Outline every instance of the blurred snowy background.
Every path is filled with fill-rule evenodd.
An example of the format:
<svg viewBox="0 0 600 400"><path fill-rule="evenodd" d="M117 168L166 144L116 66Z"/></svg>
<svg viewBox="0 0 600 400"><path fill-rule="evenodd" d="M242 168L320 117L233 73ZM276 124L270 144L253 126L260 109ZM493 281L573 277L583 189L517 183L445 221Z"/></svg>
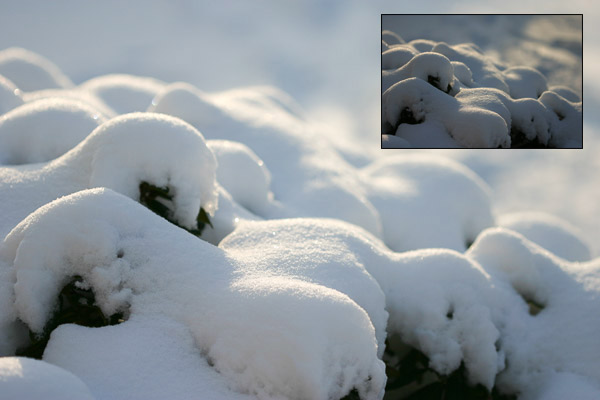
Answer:
<svg viewBox="0 0 600 400"><path fill-rule="evenodd" d="M87 2L69 1L26 1L2 2L0 6L0 49L15 46L25 47L52 60L76 83L106 73L127 73L154 77L168 82L187 81L206 91L215 91L242 86L266 84L277 86L290 94L306 111L325 135L359 164L364 158L358 153L368 152L367 158L397 154L406 150L380 150L380 50L381 14L434 13L475 13L530 12L583 13L585 50L578 55L577 27L567 22L556 24L542 18L520 18L518 23L480 17L474 22L458 19L451 23L407 24L400 33L406 39L425 38L455 43L472 40L488 54L512 65L546 65L552 83L584 86L584 150L539 150L439 151L444 155L461 160L479 174L492 186L496 213L531 210L553 213L582 229L596 256L600 255L600 141L598 108L600 84L591 68L600 61L600 27L595 22L600 15L600 7L584 0L545 2L542 11L538 2L527 0L506 0L501 3L470 0L452 2L358 1L224 1L204 6L201 2L180 0L168 1L151 0ZM583 59L583 75L588 77L583 85L578 63ZM553 64L562 66L554 72Z"/></svg>

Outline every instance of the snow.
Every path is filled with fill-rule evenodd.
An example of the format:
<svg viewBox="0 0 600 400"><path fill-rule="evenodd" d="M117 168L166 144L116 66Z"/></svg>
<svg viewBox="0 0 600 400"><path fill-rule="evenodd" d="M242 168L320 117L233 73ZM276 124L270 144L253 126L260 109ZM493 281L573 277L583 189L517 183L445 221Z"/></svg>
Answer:
<svg viewBox="0 0 600 400"><path fill-rule="evenodd" d="M363 169L361 175L364 185L368 188L369 199L381 214L383 226L383 239L389 248L398 252L429 247L443 247L460 251L464 251L481 230L493 225L494 221L490 205L489 188L472 172L455 162L425 155L407 155L399 158L384 158L373 163Z"/></svg>
<svg viewBox="0 0 600 400"><path fill-rule="evenodd" d="M40 55L22 48L13 47L0 51L0 74L10 80L22 91L31 91L54 88L68 88L74 85L69 78L61 72L59 68L47 59Z"/></svg>
<svg viewBox="0 0 600 400"><path fill-rule="evenodd" d="M103 101L106 105L119 114L141 111L146 111L151 104L153 99L163 88L166 84L155 79L122 74L110 74L91 79L79 85L79 89L84 92L89 92Z"/></svg>
<svg viewBox="0 0 600 400"><path fill-rule="evenodd" d="M206 135L207 139L229 140L242 143L251 149L271 173L271 187L274 197L283 207L276 204L267 211L269 218L302 216L339 218L356 224L378 235L381 229L378 213L367 200L352 166L321 137L295 110L296 106L278 91L256 88L238 89L209 95L188 84L175 83L167 87L158 95L149 111L165 113L184 119ZM285 163L281 157L285 153Z"/></svg>
<svg viewBox="0 0 600 400"><path fill-rule="evenodd" d="M90 391L82 381L75 375L63 369L43 361L20 357L2 357L0 361L0 382L3 398L9 399L24 398L32 400L93 400L94 398Z"/></svg>
<svg viewBox="0 0 600 400"><path fill-rule="evenodd" d="M8 155L0 167L0 362L0 393L32 399L42 387L47 398L144 399L204 397L214 399L340 399L356 388L362 399L382 399L387 377L382 359L387 339L425 352L434 371L447 375L463 365L469 383L518 394L518 399L597 398L600 393L598 319L600 280L595 119L582 121L581 30L574 18L471 16L406 17L399 30L384 20L380 60L403 79L387 90L385 147L482 147L515 144L510 131L516 127L525 139L560 147L579 146L582 128L586 133L585 150L415 152L411 150L379 150L378 37L380 33L378 4L296 4L291 14L272 4L259 11L241 2L239 18L226 7L205 8L192 3L128 5L80 5L62 3L33 9L15 4L0 15L2 48L19 45L44 53L65 71L29 50L2 50L2 57L21 66L0 68L0 150ZM12 356L30 341L28 331L41 332L56 309L58 292L76 275L81 276L104 313L124 312L124 323L94 329L67 323L53 330L41 362ZM140 181L169 188L171 220L193 229L200 206L208 211L211 223L198 238L137 204ZM485 6L462 1L451 7L471 11ZM16 29L26 16L36 29ZM594 105L594 92L586 88L586 103ZM402 119L422 120L421 124L397 123ZM516 213L527 208L550 213Z"/></svg>
<svg viewBox="0 0 600 400"><path fill-rule="evenodd" d="M10 81L0 74L0 112L3 114L20 105L24 103L23 102L21 91Z"/></svg>
<svg viewBox="0 0 600 400"><path fill-rule="evenodd" d="M49 161L62 155L87 137L91 131L106 120L105 116L95 109L75 100L56 98L48 98L29 102L5 113L0 121L0 164L7 165L38 163Z"/></svg>
<svg viewBox="0 0 600 400"><path fill-rule="evenodd" d="M391 72L383 71L382 76L382 93L395 83L410 78L419 78L427 82L429 76L436 78L440 81L436 86L442 91L446 91L452 82L454 75L453 67L450 61L444 56L438 53L430 52L426 52L412 56L407 63L398 63L399 67Z"/></svg>
<svg viewBox="0 0 600 400"><path fill-rule="evenodd" d="M404 122L412 125L427 121L435 121L443 124L448 135L458 143L466 147L483 148L510 147L511 140L506 122L499 114L482 107L473 105L445 94L425 81L418 78L409 78L397 82L382 94L382 133L393 133ZM407 122L403 117L403 110L407 110L410 114ZM410 121L411 117L415 121Z"/></svg>
<svg viewBox="0 0 600 400"><path fill-rule="evenodd" d="M364 287L378 287L371 277L357 266L354 273L346 267L343 274L333 272L337 265L326 266L325 281L337 283L327 286L314 279L321 273L308 265L293 273L278 274L268 262L266 274L255 273L255 260L239 254L215 247L175 227L128 198L106 189L92 189L61 198L43 207L20 223L6 239L1 251L2 257L16 273L14 292L17 317L35 332L42 330L53 307L53 299L69 276L80 275L93 288L99 305L106 314L127 310L130 320L158 315L185 324L193 337L197 355L203 354L210 362L238 391L256 394L264 398L278 396L323 399L342 396L355 386L366 399L377 398L385 382L383 362L377 358L377 343L372 323L365 311L347 295L329 286L347 287L350 293L360 293ZM76 346L53 351L61 353L58 357L78 371L79 352ZM375 303L370 292L368 299L379 314L381 330L386 323L382 296ZM120 359L134 370L137 359ZM289 251L290 257L302 260L305 256ZM53 332L52 342L66 330ZM110 336L103 341L111 344L118 339ZM344 274L353 274L355 278L348 283ZM292 242L277 241L289 249ZM125 328L112 328L117 335ZM292 239L297 242L298 234L294 230ZM52 244L42 239L51 235ZM159 332L158 337L173 339ZM269 236L273 228L266 226ZM157 329L166 329L162 322Z"/></svg>
<svg viewBox="0 0 600 400"><path fill-rule="evenodd" d="M46 361L76 373L88 386L97 399L160 399L169 398L182 400L192 398L199 393L208 398L223 398L239 400L255 398L229 389L226 379L214 370L201 355L189 330L185 325L164 317L153 316L152 318L137 317L119 325L97 329L88 328L75 325L61 325L55 332L45 352ZM134 366L130 360L137 360Z"/></svg>
<svg viewBox="0 0 600 400"><path fill-rule="evenodd" d="M507 368L500 377L499 384L508 388L522 386L521 391L534 391L538 383L558 372L576 374L583 381L591 380L597 393L599 374L595 364L600 351L598 341L593 337L598 328L598 320L590 317L597 306L598 299L597 292L599 283L598 274L600 267L597 259L586 263L568 262L537 246L518 234L498 227L483 233L466 254L482 264L492 276L505 277L519 294L544 306L539 314L525 321L509 319L505 326L507 333L502 342L509 360ZM589 391L589 385L584 385L584 393ZM518 323L520 329L514 328ZM559 348L560 352L552 351Z"/></svg>
<svg viewBox="0 0 600 400"><path fill-rule="evenodd" d="M213 153L209 150L202 135L190 125L178 119L151 113L132 113L111 119L91 132L88 137L67 153L47 163L23 165L26 168L10 167L0 167L1 184L0 195L5 211L1 216L3 234L7 233L22 219L37 208L58 197L84 189L101 186L111 188L139 200L139 183L145 181L159 187L169 187L173 189L173 217L183 226L192 227L196 225L196 217L201 206L211 215L217 207L217 190L215 185L216 163ZM140 140L148 144L144 152L137 151ZM176 157L178 161L176 166L169 163L170 157ZM27 116L24 121L30 121L33 116Z"/></svg>
<svg viewBox="0 0 600 400"><path fill-rule="evenodd" d="M273 202L273 194L270 190L271 175L264 163L250 148L238 142L222 140L212 140L208 142L208 146L215 156L217 163L217 180L238 204L257 215L264 216L268 213L269 203Z"/></svg>
<svg viewBox="0 0 600 400"><path fill-rule="evenodd" d="M398 135L415 147L433 148L458 147L451 142L456 141L459 146L470 148L522 147L531 143L544 146L564 148L582 148L582 104L580 99L569 101L556 92L549 91L547 81L543 74L534 68L526 66L505 67L484 54L479 47L471 43L451 45L444 42L423 41L413 40L382 51L382 135ZM417 133L418 128L397 129L403 124L415 125L432 120L442 122L450 141L431 127ZM403 16L388 15L381 18L389 20L388 24L402 27ZM558 88L573 100L577 92ZM506 126L502 125L497 116L503 117ZM391 143L386 139L386 148ZM458 70L455 76L454 67Z"/></svg>
<svg viewBox="0 0 600 400"><path fill-rule="evenodd" d="M528 239L551 251L556 255L561 257L569 261L588 261L592 258L589 246L578 229L567 222L559 218L548 214L537 212L519 212L500 215L498 219L498 226L505 227L523 235Z"/></svg>
<svg viewBox="0 0 600 400"><path fill-rule="evenodd" d="M580 137L578 132L582 132L583 126L583 122L580 117L582 110L582 102L570 102L554 92L549 91L543 93L540 97L539 101L546 107L554 112L557 118L551 120L551 128L554 128L551 140L556 147L570 147L577 148L580 144Z"/></svg>

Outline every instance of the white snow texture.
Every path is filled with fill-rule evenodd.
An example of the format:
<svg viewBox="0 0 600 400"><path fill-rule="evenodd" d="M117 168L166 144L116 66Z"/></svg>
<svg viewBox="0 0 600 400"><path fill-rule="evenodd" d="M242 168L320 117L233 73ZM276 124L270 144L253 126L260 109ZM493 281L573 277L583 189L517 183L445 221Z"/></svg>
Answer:
<svg viewBox="0 0 600 400"><path fill-rule="evenodd" d="M382 33L382 99L381 103L382 147L389 148L419 147L424 148L464 147L471 148L549 147L558 148L581 148L583 135L582 101L576 92L565 87L555 90L549 89L546 79L538 70L530 67L506 67L485 56L477 46L471 43L452 45L446 43L417 39L407 43L397 35L391 36L388 30ZM385 37L392 38L393 43L385 43ZM395 16L386 16L392 25ZM389 138L395 134L402 142Z"/></svg>
<svg viewBox="0 0 600 400"><path fill-rule="evenodd" d="M383 399L387 377L383 357L387 339L396 338L426 354L435 372L446 376L464 365L467 381L527 399L600 398L600 318L600 263L579 231L560 218L540 213L494 215L494 193L478 175L459 162L434 154L413 153L370 158L331 142L286 94L265 85L208 93L188 83L173 83L125 74L100 76L76 85L49 60L29 51L13 48L0 52L0 270L0 398L53 399L341 399L355 389L362 400ZM384 92L383 122L392 128L383 140L391 147L419 146L423 133L452 146L490 147L511 146L510 128L517 125L527 138L558 146L577 146L572 127L581 117L581 103L567 91L547 91L543 75L530 68L499 69L472 45L453 46L423 39L406 43L392 32L383 32L382 49L390 85ZM43 334L58 307L60 290L76 276L81 277L80 289L90 289L103 315L122 313L123 323L95 328L63 323L52 332L41 361L15 356L37 334ZM194 230L201 207L212 221L198 237L157 215L139 203L141 182L170 190L170 218L183 228ZM405 107L421 125L401 124Z"/></svg>

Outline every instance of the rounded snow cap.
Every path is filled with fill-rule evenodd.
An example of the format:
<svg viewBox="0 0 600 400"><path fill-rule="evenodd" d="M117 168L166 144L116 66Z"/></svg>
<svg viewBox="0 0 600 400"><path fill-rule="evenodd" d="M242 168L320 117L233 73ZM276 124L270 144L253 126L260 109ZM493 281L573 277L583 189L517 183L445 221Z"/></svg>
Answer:
<svg viewBox="0 0 600 400"><path fill-rule="evenodd" d="M191 123L195 126L209 126L217 122L221 116L221 112L217 106L213 104L205 93L191 84L181 82L177 82L167 86L153 99L148 111L158 113L172 115L183 119Z"/></svg>
<svg viewBox="0 0 600 400"><path fill-rule="evenodd" d="M54 64L47 59L38 54L22 48L13 47L0 51L0 74L11 80L18 88L24 91L31 91L54 88L69 88L74 86L71 80Z"/></svg>
<svg viewBox="0 0 600 400"><path fill-rule="evenodd" d="M89 187L107 187L136 200L139 198L139 186L141 182L146 182L154 186L168 188L173 195L173 217L181 225L187 228L195 228L199 211L201 207L212 216L217 207L216 162L214 155L208 147L202 134L192 126L179 118L155 113L132 113L116 117L103 124L93 131L88 138L77 147L69 157L74 157L90 170Z"/></svg>
<svg viewBox="0 0 600 400"><path fill-rule="evenodd" d="M110 74L93 78L81 84L78 88L92 93L103 101L118 113L121 114L139 111L146 111L151 104L154 97L163 89L166 84L153 78L136 76L124 74Z"/></svg>
<svg viewBox="0 0 600 400"><path fill-rule="evenodd" d="M0 164L19 164L45 162L60 156L75 146L84 139L99 125L106 120L105 116L93 108L80 101L66 98L46 98L26 103L4 114L0 122Z"/></svg>
<svg viewBox="0 0 600 400"><path fill-rule="evenodd" d="M89 389L82 380L66 370L43 361L21 357L2 357L0 361L0 384L2 388L3 398L37 400L90 400L94 399Z"/></svg>

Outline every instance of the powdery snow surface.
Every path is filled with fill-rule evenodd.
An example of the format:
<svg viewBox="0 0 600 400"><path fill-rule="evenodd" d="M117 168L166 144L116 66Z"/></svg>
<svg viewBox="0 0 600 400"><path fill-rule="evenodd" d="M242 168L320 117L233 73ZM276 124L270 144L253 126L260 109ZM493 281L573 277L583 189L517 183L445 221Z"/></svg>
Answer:
<svg viewBox="0 0 600 400"><path fill-rule="evenodd" d="M0 384L2 388L2 397L8 399L55 400L93 400L94 398L89 389L78 377L67 371L51 364L33 359L20 357L2 357L0 361Z"/></svg>
<svg viewBox="0 0 600 400"><path fill-rule="evenodd" d="M555 87L550 88L544 75L536 69L528 66L507 66L496 61L472 43L454 44L423 39L417 39L406 42L396 33L386 30L382 34L382 86L381 114L382 148L406 147L429 148L464 147L471 148L549 147L558 148L582 148L583 131L582 102L579 88ZM402 27L409 16L383 15L384 25ZM392 135L398 136L402 140L390 139ZM420 16L411 16L418 21Z"/></svg>
<svg viewBox="0 0 600 400"><path fill-rule="evenodd" d="M598 318L594 317L600 304L600 259L591 259L588 245L575 228L558 218L540 215L494 216L492 191L475 173L455 161L423 154L392 156L359 162L328 141L287 94L266 86L207 93L188 83L172 83L126 75L99 76L77 86L68 83L55 65L28 52L14 49L7 53L20 63L35 66L3 80L1 96L8 99L0 121L3 157L0 173L0 349L0 390L17 398L35 398L37 387L47 388L48 398L145 399L204 397L214 399L341 399L355 389L362 400L383 398L387 377L383 357L387 338L397 338L427 355L431 369L446 376L464 365L467 381L530 399L544 399L559 393L591 398L600 396ZM90 289L104 315L123 314L121 324L94 328L65 323L52 332L41 361L14 357L33 335L43 333L58 306L60 292L76 275L83 279L79 289ZM517 95L485 87L486 95L458 101L417 76L402 80L414 98L424 95L421 111L427 120L431 104L440 101L465 113L464 125L492 117L498 127L519 116L509 111ZM207 212L211 221L198 238L155 214L139 203L141 182L168 189L173 199L164 202L172 219L184 228L195 229L200 208ZM442 67L468 77L467 63L434 57ZM556 93L545 100L568 118L568 100ZM418 40L408 51L425 55L438 44ZM472 79L501 86L498 76L473 74ZM36 88L20 88L17 82L29 73ZM444 117L414 127L433 126L443 133ZM442 86L459 78L449 75L438 80ZM487 139L502 143L500 129ZM39 77L51 77L61 85L51 85ZM484 71L489 59L478 60ZM391 91L393 101L405 101Z"/></svg>

